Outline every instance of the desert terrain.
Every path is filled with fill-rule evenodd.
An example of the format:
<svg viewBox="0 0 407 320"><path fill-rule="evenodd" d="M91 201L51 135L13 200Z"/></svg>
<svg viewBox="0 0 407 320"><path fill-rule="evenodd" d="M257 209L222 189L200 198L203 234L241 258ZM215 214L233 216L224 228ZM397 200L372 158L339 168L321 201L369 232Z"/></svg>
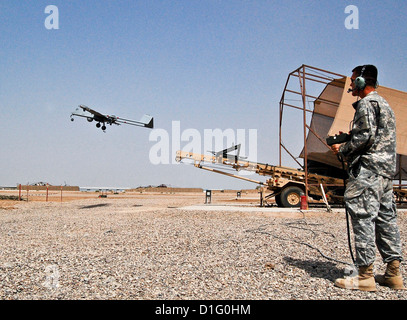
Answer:
<svg viewBox="0 0 407 320"><path fill-rule="evenodd" d="M324 206L312 207L308 210L259 207L259 196L255 193L243 193L239 199L234 192L214 192L211 203L205 204L205 194L201 192L129 192L100 194L95 192L64 192L62 198L58 191L50 193L47 201L43 191L31 192L27 201L0 200L0 300L232 300L403 300L407 298L407 291L396 291L377 285L377 292L363 292L344 290L333 286L334 280L350 273L351 259L347 243L345 214L343 208L333 208L330 213ZM398 211L400 230L403 242L407 237L407 216L404 209ZM385 268L378 253L375 268L376 273L382 273ZM16 190L0 192L8 197L16 194ZM406 283L407 270L403 263L402 271Z"/></svg>

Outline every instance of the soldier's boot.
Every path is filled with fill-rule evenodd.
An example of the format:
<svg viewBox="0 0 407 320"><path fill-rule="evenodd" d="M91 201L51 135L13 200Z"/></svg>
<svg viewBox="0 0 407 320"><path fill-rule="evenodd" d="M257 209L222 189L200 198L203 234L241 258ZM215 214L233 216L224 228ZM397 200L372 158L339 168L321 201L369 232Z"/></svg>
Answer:
<svg viewBox="0 0 407 320"><path fill-rule="evenodd" d="M370 291L376 291L376 285L374 276L373 271L373 264L370 265L358 267L358 275L351 277L340 278L335 281L334 285L341 288L353 290Z"/></svg>
<svg viewBox="0 0 407 320"><path fill-rule="evenodd" d="M376 282L383 286L386 286L396 290L405 290L404 284L403 283L403 279L401 275L400 268L400 261L398 260L393 260L387 264L386 270L384 274L385 275L379 275L375 276L375 278Z"/></svg>

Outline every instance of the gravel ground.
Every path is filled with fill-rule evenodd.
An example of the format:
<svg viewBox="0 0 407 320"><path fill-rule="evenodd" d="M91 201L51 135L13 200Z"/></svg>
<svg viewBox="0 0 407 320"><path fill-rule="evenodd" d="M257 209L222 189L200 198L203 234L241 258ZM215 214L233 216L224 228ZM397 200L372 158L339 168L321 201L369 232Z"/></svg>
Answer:
<svg viewBox="0 0 407 320"><path fill-rule="evenodd" d="M204 196L161 195L143 196L138 197L85 199L59 203L55 202L19 202L6 209L0 207L0 299L61 299L88 300L92 299L137 300L271 300L279 299L322 300L373 300L403 300L407 298L407 291L396 291L383 287L377 286L378 291L373 293L346 290L334 287L333 281L347 273L347 263L351 261L347 244L345 214L338 210L329 213L322 209L303 212L295 209L290 212L281 212L276 208L269 210L239 211L227 206L228 210L206 210L202 200ZM399 212L399 223L402 239L407 239L407 215L403 212ZM385 267L378 254L375 269L377 273L383 272ZM186 206L199 203L201 208L190 209ZM406 283L406 269L403 263L402 271Z"/></svg>

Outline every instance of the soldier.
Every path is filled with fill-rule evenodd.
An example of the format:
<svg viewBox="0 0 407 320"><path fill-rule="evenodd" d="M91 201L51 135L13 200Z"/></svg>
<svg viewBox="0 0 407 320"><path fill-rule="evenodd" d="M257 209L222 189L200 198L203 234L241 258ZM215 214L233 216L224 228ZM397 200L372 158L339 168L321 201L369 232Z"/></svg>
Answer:
<svg viewBox="0 0 407 320"><path fill-rule="evenodd" d="M356 256L355 263L359 275L335 280L335 286L343 288L370 291L376 291L376 283L395 289L404 289L403 281L400 271L400 264L402 260L400 236L397 224L397 215L392 182L396 169L396 126L394 113L386 100L376 92L378 71L374 65L363 65L352 70L351 89L352 95L362 98L353 104L355 111L350 141L332 146L332 151L347 160L349 177L344 196L346 208L351 218L354 235ZM373 269L376 253L376 245L383 260L387 265L385 274L374 277Z"/></svg>

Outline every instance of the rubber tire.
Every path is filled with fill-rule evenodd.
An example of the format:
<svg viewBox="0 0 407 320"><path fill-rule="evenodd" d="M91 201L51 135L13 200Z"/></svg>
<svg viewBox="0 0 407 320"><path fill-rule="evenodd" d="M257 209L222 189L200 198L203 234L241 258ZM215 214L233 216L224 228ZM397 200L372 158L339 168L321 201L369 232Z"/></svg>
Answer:
<svg viewBox="0 0 407 320"><path fill-rule="evenodd" d="M275 201L278 207L283 207L283 205L281 201L281 194L279 194L275 196Z"/></svg>
<svg viewBox="0 0 407 320"><path fill-rule="evenodd" d="M298 187L292 186L286 188L281 192L280 196L280 200L283 207L300 207L301 205L301 195L304 194L303 190Z"/></svg>

